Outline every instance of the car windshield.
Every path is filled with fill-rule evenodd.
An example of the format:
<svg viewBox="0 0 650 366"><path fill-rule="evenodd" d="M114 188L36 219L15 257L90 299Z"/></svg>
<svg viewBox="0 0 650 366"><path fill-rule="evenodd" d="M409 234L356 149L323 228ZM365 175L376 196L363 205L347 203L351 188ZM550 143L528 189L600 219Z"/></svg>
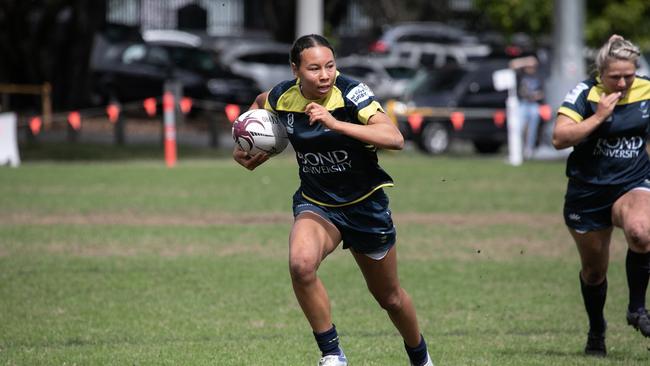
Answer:
<svg viewBox="0 0 650 366"><path fill-rule="evenodd" d="M392 67L386 67L386 70L389 75L394 79L408 79L414 77L417 71L416 69L407 67L399 66L394 66Z"/></svg>
<svg viewBox="0 0 650 366"><path fill-rule="evenodd" d="M288 54L276 52L262 52L260 53L255 53L246 55L242 55L239 59L244 62L251 63L258 63L272 65L276 65L285 66L289 65L289 58Z"/></svg>
<svg viewBox="0 0 650 366"><path fill-rule="evenodd" d="M466 73L466 71L462 69L449 70L444 68L442 69L433 69L421 72L416 75L413 81L409 86L407 92L408 94L413 95L432 94L452 90L463 77Z"/></svg>
<svg viewBox="0 0 650 366"><path fill-rule="evenodd" d="M190 70L195 70L206 73L213 73L220 70L219 66L216 62L212 54L202 50L183 47L170 47L168 50L173 63L175 65L182 68Z"/></svg>

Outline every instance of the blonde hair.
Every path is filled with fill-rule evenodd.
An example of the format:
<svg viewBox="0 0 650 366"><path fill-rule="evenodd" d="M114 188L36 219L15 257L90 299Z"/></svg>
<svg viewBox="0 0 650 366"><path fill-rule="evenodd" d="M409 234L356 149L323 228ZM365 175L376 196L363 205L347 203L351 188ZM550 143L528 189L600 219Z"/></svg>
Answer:
<svg viewBox="0 0 650 366"><path fill-rule="evenodd" d="M607 42L599 49L595 61L595 65L598 72L602 74L609 64L611 62L615 60L624 60L633 62L636 68L640 67L639 59L640 51L638 47L631 42L625 39L621 36L616 34L611 36Z"/></svg>

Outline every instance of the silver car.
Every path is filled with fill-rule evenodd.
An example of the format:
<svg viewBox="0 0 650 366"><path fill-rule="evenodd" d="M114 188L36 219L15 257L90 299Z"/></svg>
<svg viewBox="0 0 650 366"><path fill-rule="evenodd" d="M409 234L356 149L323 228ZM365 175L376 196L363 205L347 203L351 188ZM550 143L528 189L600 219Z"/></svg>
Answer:
<svg viewBox="0 0 650 366"><path fill-rule="evenodd" d="M473 59L485 57L492 51L490 46L479 41L478 37L459 28L436 22L402 22L387 27L380 38L370 46L370 51L376 54L382 54L396 59L404 63L441 67L448 63L464 64Z"/></svg>
<svg viewBox="0 0 650 366"><path fill-rule="evenodd" d="M242 43L232 44L222 49L220 56L220 62L227 67L234 73L254 79L258 85L259 88L265 91L270 89L281 81L292 79L294 78L290 68L289 56L291 45L282 43L270 42L244 42Z"/></svg>
<svg viewBox="0 0 650 366"><path fill-rule="evenodd" d="M364 83L369 86L379 101L384 101L391 98L400 98L404 93L405 89L417 73L418 68L395 60L383 57L362 56L353 55L337 59L337 68L341 73Z"/></svg>

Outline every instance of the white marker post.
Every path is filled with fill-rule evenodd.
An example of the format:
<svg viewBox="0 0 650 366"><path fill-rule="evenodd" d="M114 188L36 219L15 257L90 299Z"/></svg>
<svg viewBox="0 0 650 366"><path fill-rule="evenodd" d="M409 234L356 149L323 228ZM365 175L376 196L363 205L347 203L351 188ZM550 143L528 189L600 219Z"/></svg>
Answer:
<svg viewBox="0 0 650 366"><path fill-rule="evenodd" d="M511 69L496 70L493 74L493 82L496 90L500 91L504 90L508 90L508 96L506 102L506 115L507 119L509 163L514 166L520 166L523 162L523 139L521 129L521 123L519 109L519 102L517 96L517 84L515 71Z"/></svg>
<svg viewBox="0 0 650 366"><path fill-rule="evenodd" d="M0 165L4 165L8 163L11 167L18 167L20 164L20 160L17 142L17 128L16 126L17 118L15 113L11 112L7 113L0 113Z"/></svg>

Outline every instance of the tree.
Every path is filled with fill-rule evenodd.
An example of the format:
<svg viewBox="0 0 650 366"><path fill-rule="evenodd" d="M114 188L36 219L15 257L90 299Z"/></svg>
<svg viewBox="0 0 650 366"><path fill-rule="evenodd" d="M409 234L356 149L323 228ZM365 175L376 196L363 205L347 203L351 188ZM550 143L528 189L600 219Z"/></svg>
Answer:
<svg viewBox="0 0 650 366"><path fill-rule="evenodd" d="M611 34L619 34L627 38L645 50L650 50L650 22L647 21L650 17L650 3L646 0L630 0L618 1L596 0L589 0L587 3L587 19L585 33L585 39L587 44L593 47L599 47L608 39Z"/></svg>
<svg viewBox="0 0 650 366"><path fill-rule="evenodd" d="M592 47L598 47L606 41L610 35L616 33L628 38L645 50L650 50L650 22L646 21L650 18L650 2L646 0L624 0L620 1L602 0L590 0L586 2L585 34L585 44ZM528 34L536 40L552 33L553 17L553 0L474 0L475 7L483 12L492 26L508 37L518 32Z"/></svg>
<svg viewBox="0 0 650 366"><path fill-rule="evenodd" d="M533 40L538 41L544 36L550 35L552 31L553 0L474 0L474 6L487 17L490 26L502 32L507 38L511 38L515 33L523 33L531 36Z"/></svg>

